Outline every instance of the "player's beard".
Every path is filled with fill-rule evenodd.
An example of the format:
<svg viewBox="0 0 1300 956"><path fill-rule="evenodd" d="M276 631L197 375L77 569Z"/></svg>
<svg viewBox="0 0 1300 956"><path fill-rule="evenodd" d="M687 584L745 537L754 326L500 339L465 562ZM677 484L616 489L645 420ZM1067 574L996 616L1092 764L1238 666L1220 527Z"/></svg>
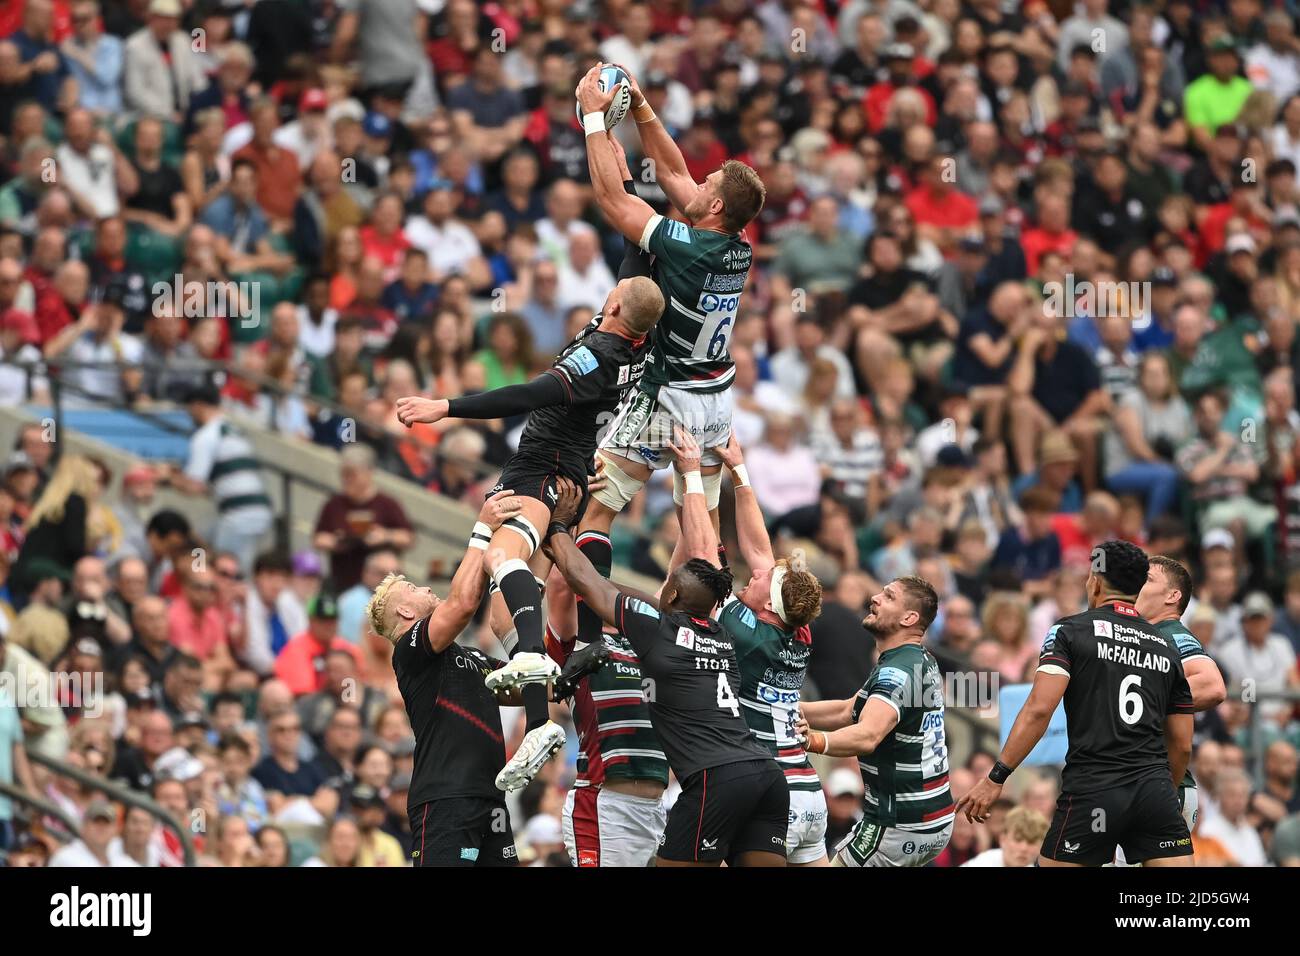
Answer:
<svg viewBox="0 0 1300 956"><path fill-rule="evenodd" d="M888 628L879 620L878 616L874 618L872 616L875 612L869 611L862 621L862 627L877 640L883 639L888 636Z"/></svg>

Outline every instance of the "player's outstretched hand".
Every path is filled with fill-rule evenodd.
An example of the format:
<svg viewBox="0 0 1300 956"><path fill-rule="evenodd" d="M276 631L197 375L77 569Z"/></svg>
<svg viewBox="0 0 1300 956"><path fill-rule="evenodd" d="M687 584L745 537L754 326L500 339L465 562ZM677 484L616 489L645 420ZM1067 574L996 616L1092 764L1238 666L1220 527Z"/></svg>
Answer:
<svg viewBox="0 0 1300 956"><path fill-rule="evenodd" d="M556 480L557 501L552 511L551 523L570 527L576 522L577 516L583 497L582 491L578 484L569 479L561 477Z"/></svg>
<svg viewBox="0 0 1300 956"><path fill-rule="evenodd" d="M398 399L395 406L399 422L409 428L416 423L434 424L448 416L449 402L445 399L430 399L418 396L407 396Z"/></svg>
<svg viewBox="0 0 1300 956"><path fill-rule="evenodd" d="M486 524L495 532L504 522L520 511L521 503L518 498L512 497L515 493L510 489L504 489L487 498L480 510L478 520Z"/></svg>
<svg viewBox="0 0 1300 956"><path fill-rule="evenodd" d="M630 104L630 109L635 109L646 103L644 95L634 75L625 65L617 62L610 64L622 69L627 78L629 87L629 91L631 95Z"/></svg>
<svg viewBox="0 0 1300 956"><path fill-rule="evenodd" d="M597 63L581 79L576 89L576 96L584 115L594 112L598 112L603 114L614 98L616 90L601 92L598 85L598 80L604 63Z"/></svg>
<svg viewBox="0 0 1300 956"><path fill-rule="evenodd" d="M689 472L696 472L700 470L702 453L699 444L689 431L679 424L674 426L674 439L667 441L668 448L675 454L677 471L683 475Z"/></svg>
<svg viewBox="0 0 1300 956"><path fill-rule="evenodd" d="M969 822L976 823L982 823L987 820L994 802L1001 796L1002 786L985 777L978 782L956 805L955 812L959 814L964 813Z"/></svg>
<svg viewBox="0 0 1300 956"><path fill-rule="evenodd" d="M744 463L744 453L734 429L733 429L725 446L717 449L718 455L729 469L733 470Z"/></svg>

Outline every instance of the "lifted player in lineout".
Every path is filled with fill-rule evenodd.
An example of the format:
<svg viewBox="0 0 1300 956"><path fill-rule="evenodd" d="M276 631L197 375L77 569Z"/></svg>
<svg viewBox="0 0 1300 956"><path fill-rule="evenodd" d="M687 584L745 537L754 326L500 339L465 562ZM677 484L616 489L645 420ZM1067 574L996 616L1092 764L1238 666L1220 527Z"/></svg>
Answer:
<svg viewBox="0 0 1300 956"><path fill-rule="evenodd" d="M504 487L516 489L520 510L492 535L488 559L492 578L510 611L517 640L509 666L489 676L489 688L519 686L526 711L527 734L496 779L498 788L509 791L523 787L565 742L564 730L549 719L546 683L558 672L555 663L545 655L541 588L527 562L537 550L557 498L556 481L566 477L585 492L600 424L641 374L648 346L646 337L665 307L659 290L651 280L638 276L620 281L610 293L600 313L559 355L552 367L528 383L449 400L405 396L397 401L398 419L408 427L415 422L432 423L449 417L487 419L530 413L517 450L506 465L494 492Z"/></svg>
<svg viewBox="0 0 1300 956"><path fill-rule="evenodd" d="M893 580L871 599L862 625L876 639L877 663L856 697L838 701L804 702L796 731L805 739L808 752L857 757L865 788L864 816L840 844L831 865L851 867L917 867L926 865L944 850L951 836L954 810L950 792L942 681L936 660L923 645L924 635L938 611L938 596L930 584L919 577L907 576Z"/></svg>
<svg viewBox="0 0 1300 956"><path fill-rule="evenodd" d="M715 565L716 551L699 472L685 475L686 497L683 521L686 554L695 555L671 572L658 601L625 593L598 573L559 524L548 529L548 545L558 570L587 605L629 641L649 682L650 712L654 727L682 790L670 813L656 860L658 866L782 866L786 864L785 846L790 799L782 769L754 737L740 711L740 679L733 640L711 616L730 594L731 573Z"/></svg>
<svg viewBox="0 0 1300 956"><path fill-rule="evenodd" d="M615 93L599 92L599 64L582 79L576 93L584 117L588 158L595 200L610 225L654 259L650 272L663 294L666 312L652 335L652 349L639 388L628 393L601 441L600 462L608 482L593 498L579 527L582 552L607 577L612 563L608 532L615 518L655 470L669 466L674 422L684 424L704 449L702 472L708 508L716 524L721 462L716 452L731 435L733 365L728 348L752 260L752 249L740 234L759 213L766 197L763 183L753 168L731 160L696 184L676 143L655 115L630 73L632 111L645 157L654 164L654 179L687 222L666 219L633 193L617 139L604 132L603 112ZM579 604L579 637L584 641L594 641L600 630L599 617ZM680 512L683 488L677 475L674 496Z"/></svg>
<svg viewBox="0 0 1300 956"><path fill-rule="evenodd" d="M1112 539L1095 548L1086 588L1090 610L1064 618L1051 628L1044 641L1032 689L992 770L957 805L971 822L984 822L1006 779L1040 740L1063 697L1067 715L1068 749L1056 812L1040 851L1040 866L1101 866L1112 862L1118 845L1127 862L1155 866L1191 866L1193 852L1190 831L1180 809L1177 791L1191 757L1193 698L1180 662L1180 653L1156 627L1143 620L1132 603L1148 579L1149 559L1138 546Z"/></svg>

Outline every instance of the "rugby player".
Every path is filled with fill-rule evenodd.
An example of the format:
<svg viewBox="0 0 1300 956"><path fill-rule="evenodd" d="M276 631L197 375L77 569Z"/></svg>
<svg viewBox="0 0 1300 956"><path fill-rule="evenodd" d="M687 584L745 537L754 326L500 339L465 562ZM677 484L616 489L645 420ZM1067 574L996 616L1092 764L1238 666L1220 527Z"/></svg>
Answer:
<svg viewBox="0 0 1300 956"><path fill-rule="evenodd" d="M732 639L711 616L730 594L731 574L702 557L693 557L671 572L658 600L628 594L606 580L585 557L560 523L548 528L548 547L556 566L576 595L631 643L649 686L651 720L682 791L672 808L655 861L657 866L784 866L790 794L779 765L753 736L740 710L738 668ZM711 527L699 473L688 475L683 534L693 543L692 553L708 554L707 538L698 532ZM577 496L572 485L560 493Z"/></svg>
<svg viewBox="0 0 1300 956"><path fill-rule="evenodd" d="M639 388L628 393L601 441L598 466L609 480L605 488L595 493L580 526L581 550L606 577L610 574L611 552L608 534L613 521L655 470L669 466L673 421L685 424L704 449L702 473L708 506L716 533L721 461L715 450L726 444L731 428L734 367L728 348L752 260L752 249L741 233L762 209L766 189L755 170L731 159L699 184L691 177L680 149L659 120L630 73L631 109L645 157L653 163L655 180L687 222L666 219L633 193L619 141L604 132L603 113L615 92L601 93L597 85L599 63L581 81L576 92L584 117L589 168L596 201L609 224L655 260L648 270L664 295L665 314L652 335L652 349ZM598 615L579 604L579 637L586 643L596 639L602 626ZM674 495L680 513L683 500L682 477L677 474Z"/></svg>
<svg viewBox="0 0 1300 956"><path fill-rule="evenodd" d="M544 592L547 605L546 644L548 654L569 673L578 659L596 652L608 663L575 682L563 677L554 684L554 699L569 699L579 740L575 779L562 810L562 833L571 862L578 867L644 867L651 864L664 831L667 814L662 799L668 783L668 763L649 716L639 661L625 637L606 633L596 644L584 644L576 639L577 613L574 596L562 576L552 569ZM509 616L498 596L492 598L492 629L509 628ZM562 511L563 501L553 516L561 523L574 517Z"/></svg>
<svg viewBox="0 0 1300 956"><path fill-rule="evenodd" d="M971 822L984 822L1010 774L1041 739L1058 704L1064 697L1067 720L1068 746L1061 797L1039 855L1039 866L1100 866L1112 862L1118 845L1128 863L1149 866L1191 866L1193 853L1189 828L1180 810L1176 788L1182 781L1191 755L1193 698L1180 662L1180 653L1154 626L1144 621L1132 603L1147 581L1150 561L1139 546L1112 539L1095 548L1086 587L1089 610L1062 619L1047 632L1032 689L993 768L957 805Z"/></svg>
<svg viewBox="0 0 1300 956"><path fill-rule="evenodd" d="M490 688L519 686L524 700L528 733L496 779L499 788L506 791L522 788L565 742L564 729L549 719L546 681L555 678L556 664L545 654L541 587L528 562L540 545L540 530L548 525L556 498L556 481L565 476L585 490L600 424L641 374L648 348L647 335L663 311L663 298L657 286L643 275L621 280L608 295L600 314L559 354L553 366L528 383L448 400L413 396L400 398L396 405L399 420L408 427L417 422L432 423L448 417L490 419L530 413L516 452L507 463L493 492L505 487L517 489L521 509L492 534L488 560L493 582L510 610L516 642L507 648L512 662L489 676Z"/></svg>
<svg viewBox="0 0 1300 956"><path fill-rule="evenodd" d="M926 865L941 853L950 840L955 813L950 793L942 682L937 662L923 644L924 635L938 611L938 597L932 586L920 577L908 576L893 580L871 599L862 625L876 640L877 662L858 694L848 700L805 702L796 729L809 752L858 758L865 789L864 815L838 847L831 866L872 867L917 867Z"/></svg>
<svg viewBox="0 0 1300 956"><path fill-rule="evenodd" d="M1214 708L1226 698L1226 690L1224 679L1216 663L1211 659L1195 636L1182 624L1181 617L1190 603L1193 586L1190 574L1182 564L1167 556L1150 557L1147 578L1134 604L1138 613L1175 647L1179 655L1192 698L1194 712L1202 712ZM1190 832L1194 830L1199 808L1197 785L1188 767L1177 790L1182 814Z"/></svg>
<svg viewBox="0 0 1300 956"><path fill-rule="evenodd" d="M518 687L502 687L490 692L483 678L505 666L474 649L454 643L481 603L485 583L484 558L490 534L520 511L520 501L511 490L500 490L485 500L465 555L452 580L447 599L441 600L427 587L417 587L400 574L389 574L377 587L365 611L371 628L394 645L393 666L417 744L408 800L413 866L508 866L517 863L508 810L494 781L505 760L499 705L522 705ZM599 655L573 656L555 682L559 688L580 681L588 670L600 665Z"/></svg>
<svg viewBox="0 0 1300 956"><path fill-rule="evenodd" d="M796 866L828 866L825 841L827 806L820 780L795 732L800 696L811 652L811 622L821 613L822 587L815 575L786 558L775 559L762 512L749 481L741 447L734 433L719 454L733 478L736 528L741 555L752 574L747 586L724 601L718 622L734 641L740 672L740 702L744 716L754 735L782 767L790 793L790 810L786 844L787 863ZM684 476L699 470L701 461L677 456L677 468ZM717 549L708 523L701 528L708 538L702 553ZM688 436L678 436L684 446L693 445Z"/></svg>

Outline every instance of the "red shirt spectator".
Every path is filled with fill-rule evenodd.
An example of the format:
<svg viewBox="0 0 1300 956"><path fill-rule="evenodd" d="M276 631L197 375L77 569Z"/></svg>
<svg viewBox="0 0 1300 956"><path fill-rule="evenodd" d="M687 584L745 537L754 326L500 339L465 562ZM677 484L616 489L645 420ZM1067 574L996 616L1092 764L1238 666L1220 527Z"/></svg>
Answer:
<svg viewBox="0 0 1300 956"><path fill-rule="evenodd" d="M290 639L277 657L274 666L274 675L284 682L295 696L317 692L324 688L326 680L325 660L329 652L339 650L349 653L356 663L358 671L362 670L363 662L360 649L338 635L338 608L333 596L327 593L319 596L312 602L308 629Z"/></svg>
<svg viewBox="0 0 1300 956"><path fill-rule="evenodd" d="M186 576L181 596L171 601L167 613L170 642L179 649L203 661L209 660L219 647L227 643L226 630L223 615L216 605L216 585L209 573L195 571Z"/></svg>

